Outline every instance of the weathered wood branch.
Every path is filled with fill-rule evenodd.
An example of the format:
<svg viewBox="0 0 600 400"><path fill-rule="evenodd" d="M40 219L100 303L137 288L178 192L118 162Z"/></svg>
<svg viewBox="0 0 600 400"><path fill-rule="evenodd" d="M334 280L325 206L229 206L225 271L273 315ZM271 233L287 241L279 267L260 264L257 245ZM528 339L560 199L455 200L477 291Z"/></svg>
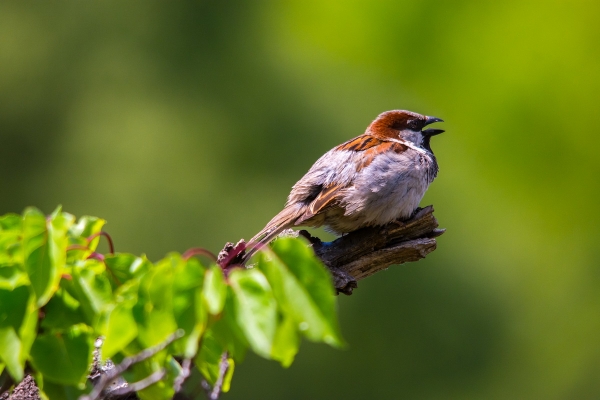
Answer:
<svg viewBox="0 0 600 400"><path fill-rule="evenodd" d="M429 206L422 209L417 209L412 218L403 222L398 221L382 227L372 227L361 229L343 236L332 242L324 243L317 238L313 237L306 231L288 231L283 234L289 236L303 236L308 238L311 242L316 254L332 272L337 293L352 294L353 289L357 287L357 281L361 280L394 265L418 261L437 248L436 238L446 231L438 228L438 223L433 214L433 206Z"/></svg>

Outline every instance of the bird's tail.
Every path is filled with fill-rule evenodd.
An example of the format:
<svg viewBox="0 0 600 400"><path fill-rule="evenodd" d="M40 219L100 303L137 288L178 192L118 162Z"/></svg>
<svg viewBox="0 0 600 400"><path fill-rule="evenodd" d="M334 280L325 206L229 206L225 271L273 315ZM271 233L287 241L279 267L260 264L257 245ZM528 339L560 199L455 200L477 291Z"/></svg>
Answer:
<svg viewBox="0 0 600 400"><path fill-rule="evenodd" d="M257 234L247 243L246 255L244 257L244 261L247 261L253 254L272 240L280 233L284 230L293 226L298 218L305 213L305 206L296 204L287 206L278 214Z"/></svg>

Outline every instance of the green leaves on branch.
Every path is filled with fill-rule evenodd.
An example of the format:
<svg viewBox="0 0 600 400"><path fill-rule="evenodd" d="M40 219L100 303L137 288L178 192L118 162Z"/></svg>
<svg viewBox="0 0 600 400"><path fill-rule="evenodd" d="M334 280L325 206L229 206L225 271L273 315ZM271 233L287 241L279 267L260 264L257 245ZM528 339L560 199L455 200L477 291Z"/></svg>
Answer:
<svg viewBox="0 0 600 400"><path fill-rule="evenodd" d="M22 239L24 266L31 283L31 287L36 295L38 308L45 305L57 288L62 274L66 267L66 249L68 242L66 233L74 221L73 216L60 212L60 208L47 218L38 210L30 208L24 212L22 231L23 239Z"/></svg>
<svg viewBox="0 0 600 400"><path fill-rule="evenodd" d="M236 364L242 362L248 349L268 359L278 360L285 368L292 363L303 337L338 347L343 345L336 317L334 291L329 274L301 239L279 239L271 249L258 254L252 269L233 268L226 277L220 266L204 266L196 258L186 259L174 252L156 263L130 254L109 254L102 256L95 254L105 221L95 217L82 217L79 221L59 208L49 217L30 207L22 216L11 214L0 217L0 374L9 374L17 382L23 379L26 362L32 367L43 397L51 399L75 398L91 389L87 380L95 339L103 336L102 357L116 362L162 343L175 332L184 332L182 337L144 361L134 365L123 376L131 383L163 371L164 379L137 393L141 399L170 399L174 394L174 383L184 371L177 360L193 360L196 368L212 386L221 378L223 392L228 390Z"/></svg>
<svg viewBox="0 0 600 400"><path fill-rule="evenodd" d="M285 307L284 311L292 316L305 336L312 341L322 341L336 347L341 347L343 343L336 316L334 291L329 273L314 254L312 250L307 247L303 241L290 239L273 242L273 255L270 261L261 262L260 268L264 270L272 285L276 289L279 300ZM298 260L303 260L299 264Z"/></svg>
<svg viewBox="0 0 600 400"><path fill-rule="evenodd" d="M92 360L93 342L93 329L83 324L70 327L64 331L56 331L38 335L31 350L31 358L34 368L43 375L45 380L64 385L76 386L84 383Z"/></svg>

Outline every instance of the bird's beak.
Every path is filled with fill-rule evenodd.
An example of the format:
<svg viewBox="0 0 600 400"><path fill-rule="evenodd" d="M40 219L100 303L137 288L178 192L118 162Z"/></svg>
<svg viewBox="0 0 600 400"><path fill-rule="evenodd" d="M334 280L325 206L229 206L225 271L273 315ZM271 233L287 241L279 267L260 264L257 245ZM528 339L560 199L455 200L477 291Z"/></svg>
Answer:
<svg viewBox="0 0 600 400"><path fill-rule="evenodd" d="M436 117L428 116L427 115L425 126L429 125L433 123L440 122L445 122L441 119Z"/></svg>
<svg viewBox="0 0 600 400"><path fill-rule="evenodd" d="M422 130L422 134L429 136L432 136L440 134L444 132L444 130L440 129L424 129L426 130ZM445 122L441 119L436 117L428 116L426 118L425 126L438 122Z"/></svg>

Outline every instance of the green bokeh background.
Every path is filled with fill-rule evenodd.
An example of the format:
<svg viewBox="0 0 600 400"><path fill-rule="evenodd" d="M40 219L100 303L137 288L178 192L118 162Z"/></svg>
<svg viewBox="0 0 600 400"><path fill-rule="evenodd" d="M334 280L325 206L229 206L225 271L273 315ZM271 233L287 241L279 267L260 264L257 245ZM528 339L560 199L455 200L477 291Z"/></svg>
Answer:
<svg viewBox="0 0 600 400"><path fill-rule="evenodd" d="M435 205L437 218L448 231L439 241L438 250L422 262L394 267L363 282L353 296L338 299L342 327L350 348L343 351L306 343L290 370L251 355L237 370L228 399L371 399L600 399L600 280L598 235L600 182L598 115L600 84L600 3L592 1L451 1L340 1L290 0L282 2L0 2L0 213L17 212L32 204L49 213L58 203L75 215L89 214L105 217L118 250L147 254L154 260L168 252L201 245L217 252L225 242L252 236L281 208L292 184L329 148L359 134L380 111L402 108L440 117L447 132L432 143L442 170L422 203Z"/></svg>

